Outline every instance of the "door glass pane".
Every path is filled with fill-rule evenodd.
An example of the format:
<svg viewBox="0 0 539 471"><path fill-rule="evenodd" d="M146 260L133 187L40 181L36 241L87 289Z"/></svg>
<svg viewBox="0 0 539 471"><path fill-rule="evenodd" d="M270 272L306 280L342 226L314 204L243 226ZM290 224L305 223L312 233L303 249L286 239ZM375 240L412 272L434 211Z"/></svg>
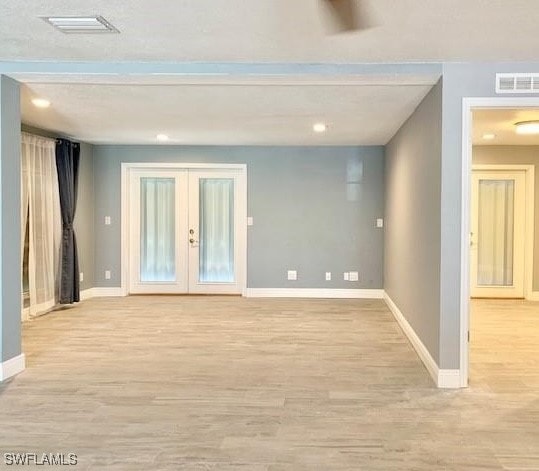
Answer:
<svg viewBox="0 0 539 471"><path fill-rule="evenodd" d="M166 282L175 281L175 178L141 178L141 226L140 281L145 282Z"/></svg>
<svg viewBox="0 0 539 471"><path fill-rule="evenodd" d="M200 178L199 183L199 282L234 282L234 180L225 178Z"/></svg>
<svg viewBox="0 0 539 471"><path fill-rule="evenodd" d="M478 198L479 209L478 220L478 286L513 286L514 217L514 180L480 180Z"/></svg>

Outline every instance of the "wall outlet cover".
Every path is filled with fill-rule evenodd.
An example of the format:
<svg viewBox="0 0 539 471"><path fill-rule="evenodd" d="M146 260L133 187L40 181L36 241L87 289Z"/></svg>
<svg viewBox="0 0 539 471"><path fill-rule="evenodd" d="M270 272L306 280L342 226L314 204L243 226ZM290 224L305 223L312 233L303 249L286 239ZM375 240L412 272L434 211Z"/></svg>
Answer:
<svg viewBox="0 0 539 471"><path fill-rule="evenodd" d="M287 276L288 280L292 280L293 281L297 280L297 271L293 270L288 270L287 272Z"/></svg>
<svg viewBox="0 0 539 471"><path fill-rule="evenodd" d="M384 224L384 220L382 218L378 218L376 222L376 227L379 228L383 228Z"/></svg>
<svg viewBox="0 0 539 471"><path fill-rule="evenodd" d="M346 282L347 281L349 280L349 274L348 272L344 272L343 278Z"/></svg>
<svg viewBox="0 0 539 471"><path fill-rule="evenodd" d="M111 272L110 270L106 270L105 273L105 279L111 279Z"/></svg>
<svg viewBox="0 0 539 471"><path fill-rule="evenodd" d="M325 275L325 279L326 281L330 281L331 279L331 272L326 272Z"/></svg>
<svg viewBox="0 0 539 471"><path fill-rule="evenodd" d="M359 275L357 271L351 271L353 272L349 272L349 281L359 281Z"/></svg>

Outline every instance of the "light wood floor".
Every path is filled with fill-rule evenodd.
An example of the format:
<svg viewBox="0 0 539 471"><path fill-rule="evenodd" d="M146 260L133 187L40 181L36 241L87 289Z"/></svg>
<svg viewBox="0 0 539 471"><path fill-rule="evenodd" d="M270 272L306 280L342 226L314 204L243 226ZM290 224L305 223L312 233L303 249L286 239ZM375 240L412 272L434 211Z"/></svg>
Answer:
<svg viewBox="0 0 539 471"><path fill-rule="evenodd" d="M512 317L502 304L473 303L473 324L491 331L473 338L472 385L468 390L438 391L382 301L358 300L285 300L208 297L135 297L88 300L75 308L54 313L27 324L23 331L28 367L24 373L0 386L0 460L5 452L76 452L79 459L77 470L300 471L361 470L539 470L539 414L537 318L533 314L538 304L524 304ZM502 336L509 332L514 347L502 347ZM512 321L524 317L530 328L516 328ZM518 370L510 373L509 362L518 360ZM499 320L489 320L490 312Z"/></svg>

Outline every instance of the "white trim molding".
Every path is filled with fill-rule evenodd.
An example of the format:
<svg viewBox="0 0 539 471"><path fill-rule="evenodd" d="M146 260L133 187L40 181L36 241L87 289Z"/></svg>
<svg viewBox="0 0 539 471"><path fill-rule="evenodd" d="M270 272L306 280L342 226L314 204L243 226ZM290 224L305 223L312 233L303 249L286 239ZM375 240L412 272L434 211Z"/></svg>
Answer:
<svg viewBox="0 0 539 471"><path fill-rule="evenodd" d="M89 289L81 290L80 293L80 301L82 301L93 298L94 296L94 288L87 288Z"/></svg>
<svg viewBox="0 0 539 471"><path fill-rule="evenodd" d="M127 295L126 291L121 287L95 287L91 289L91 298L100 297L123 297ZM89 289L85 291L90 291Z"/></svg>
<svg viewBox="0 0 539 471"><path fill-rule="evenodd" d="M244 297L289 298L315 298L346 299L382 299L384 294L383 289L320 289L298 288L246 288L243 293Z"/></svg>
<svg viewBox="0 0 539 471"><path fill-rule="evenodd" d="M386 292L383 298L403 332L407 337L431 376L438 388L460 388L460 370L456 369L440 369L428 350L400 310Z"/></svg>
<svg viewBox="0 0 539 471"><path fill-rule="evenodd" d="M25 370L25 356L22 352L21 354L17 356L5 361L0 363L0 382L4 381L13 376L14 376Z"/></svg>

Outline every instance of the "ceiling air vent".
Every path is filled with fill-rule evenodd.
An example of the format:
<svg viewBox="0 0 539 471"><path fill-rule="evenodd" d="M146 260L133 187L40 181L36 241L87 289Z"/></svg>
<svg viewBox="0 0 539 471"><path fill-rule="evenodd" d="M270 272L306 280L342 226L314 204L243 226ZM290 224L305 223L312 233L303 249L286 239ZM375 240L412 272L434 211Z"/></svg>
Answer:
<svg viewBox="0 0 539 471"><path fill-rule="evenodd" d="M49 17L43 17L43 20L50 24L60 31L66 34L84 34L107 33L119 33L119 31L101 16L86 16L82 17L68 16L53 16Z"/></svg>
<svg viewBox="0 0 539 471"><path fill-rule="evenodd" d="M535 94L539 93L539 74L513 73L500 73L496 75L496 93L501 94L517 94L522 93L531 94Z"/></svg>

